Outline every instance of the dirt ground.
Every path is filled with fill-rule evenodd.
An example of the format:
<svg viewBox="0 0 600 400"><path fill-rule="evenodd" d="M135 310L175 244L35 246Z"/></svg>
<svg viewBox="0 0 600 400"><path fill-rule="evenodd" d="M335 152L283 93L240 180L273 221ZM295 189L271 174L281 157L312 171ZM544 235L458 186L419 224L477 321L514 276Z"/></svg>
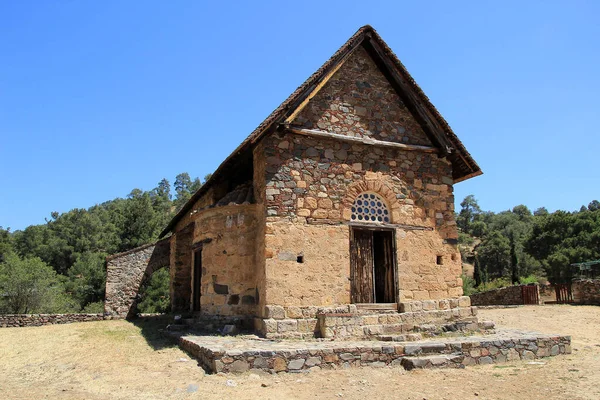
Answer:
<svg viewBox="0 0 600 400"><path fill-rule="evenodd" d="M480 310L480 318L495 320L499 326L572 335L573 354L532 361L521 361L504 364L468 367L463 369L405 371L401 368L354 368L303 374L274 375L247 373L240 375L206 375L188 355L155 334L156 322L104 321L40 327L0 329L0 399L41 399L46 398L77 399L255 399L320 398L381 399L600 399L600 307L554 305L550 306L531 306L509 309Z"/></svg>

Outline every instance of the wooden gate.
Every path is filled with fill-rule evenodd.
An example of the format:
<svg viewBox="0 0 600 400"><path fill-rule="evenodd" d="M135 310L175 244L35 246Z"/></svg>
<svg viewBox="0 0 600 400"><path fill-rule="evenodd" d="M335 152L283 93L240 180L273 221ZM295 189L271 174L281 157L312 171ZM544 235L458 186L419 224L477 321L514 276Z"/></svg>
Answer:
<svg viewBox="0 0 600 400"><path fill-rule="evenodd" d="M529 285L525 286L521 286L522 288L522 292L523 304L526 305L539 305L539 294L538 287L534 285L529 286Z"/></svg>
<svg viewBox="0 0 600 400"><path fill-rule="evenodd" d="M556 302L559 304L564 304L573 303L573 299L571 287L571 284L555 284Z"/></svg>

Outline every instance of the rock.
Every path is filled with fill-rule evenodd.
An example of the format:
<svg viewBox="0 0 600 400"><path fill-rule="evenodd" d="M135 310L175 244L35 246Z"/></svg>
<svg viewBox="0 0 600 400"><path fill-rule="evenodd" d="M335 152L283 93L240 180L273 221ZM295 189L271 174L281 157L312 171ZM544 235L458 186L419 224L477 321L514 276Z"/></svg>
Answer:
<svg viewBox="0 0 600 400"><path fill-rule="evenodd" d="M307 359L305 363L307 367L312 367L321 364L321 360L320 357L311 357Z"/></svg>
<svg viewBox="0 0 600 400"><path fill-rule="evenodd" d="M262 357L256 357L253 363L254 368L263 369L267 369L268 367L268 361L266 358Z"/></svg>
<svg viewBox="0 0 600 400"><path fill-rule="evenodd" d="M305 363L305 360L303 359L297 359L290 361L288 364L288 369L291 370L301 370Z"/></svg>
<svg viewBox="0 0 600 400"><path fill-rule="evenodd" d="M483 357L479 358L479 364L484 365L488 364L492 364L494 362L492 358L488 356Z"/></svg>
<svg viewBox="0 0 600 400"><path fill-rule="evenodd" d="M275 372L279 372L284 371L287 369L287 365L285 360L284 359L280 357L276 357L273 361L273 369Z"/></svg>
<svg viewBox="0 0 600 400"><path fill-rule="evenodd" d="M189 384L186 390L189 393L193 393L198 391L199 387L199 385L197 384Z"/></svg>
<svg viewBox="0 0 600 400"><path fill-rule="evenodd" d="M229 370L230 372L239 373L246 372L249 368L249 364L245 361L240 360L236 360L229 366Z"/></svg>
<svg viewBox="0 0 600 400"><path fill-rule="evenodd" d="M226 386L231 387L236 387L237 385L237 383L235 381L231 380L227 380L226 382Z"/></svg>

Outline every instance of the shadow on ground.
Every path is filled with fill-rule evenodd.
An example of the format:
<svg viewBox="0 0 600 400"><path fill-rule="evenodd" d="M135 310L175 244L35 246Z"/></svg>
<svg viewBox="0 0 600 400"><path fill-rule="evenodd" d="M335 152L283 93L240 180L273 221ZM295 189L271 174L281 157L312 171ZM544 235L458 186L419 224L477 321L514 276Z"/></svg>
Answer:
<svg viewBox="0 0 600 400"><path fill-rule="evenodd" d="M142 335L148 344L155 350L159 350L172 347L177 347L177 343L175 339L165 334L166 328L169 323L172 322L172 316L167 314L163 315L139 317L128 321L139 328Z"/></svg>

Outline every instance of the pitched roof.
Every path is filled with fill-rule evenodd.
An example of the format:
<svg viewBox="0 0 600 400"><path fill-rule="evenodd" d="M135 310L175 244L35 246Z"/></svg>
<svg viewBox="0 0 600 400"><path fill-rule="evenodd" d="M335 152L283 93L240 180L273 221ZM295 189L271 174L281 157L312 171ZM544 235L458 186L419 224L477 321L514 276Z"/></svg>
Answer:
<svg viewBox="0 0 600 400"><path fill-rule="evenodd" d="M442 116L410 75L398 58L373 28L369 25L365 25L358 30L342 47L301 85L262 122L221 164L206 183L196 192L169 223L159 237L166 235L202 195L230 169L237 159L265 135L278 128L281 124L341 62L361 44L365 47L378 66L390 81L411 112L423 126L424 130L433 142L452 163L453 167L453 178L455 183L480 175L482 171Z"/></svg>

